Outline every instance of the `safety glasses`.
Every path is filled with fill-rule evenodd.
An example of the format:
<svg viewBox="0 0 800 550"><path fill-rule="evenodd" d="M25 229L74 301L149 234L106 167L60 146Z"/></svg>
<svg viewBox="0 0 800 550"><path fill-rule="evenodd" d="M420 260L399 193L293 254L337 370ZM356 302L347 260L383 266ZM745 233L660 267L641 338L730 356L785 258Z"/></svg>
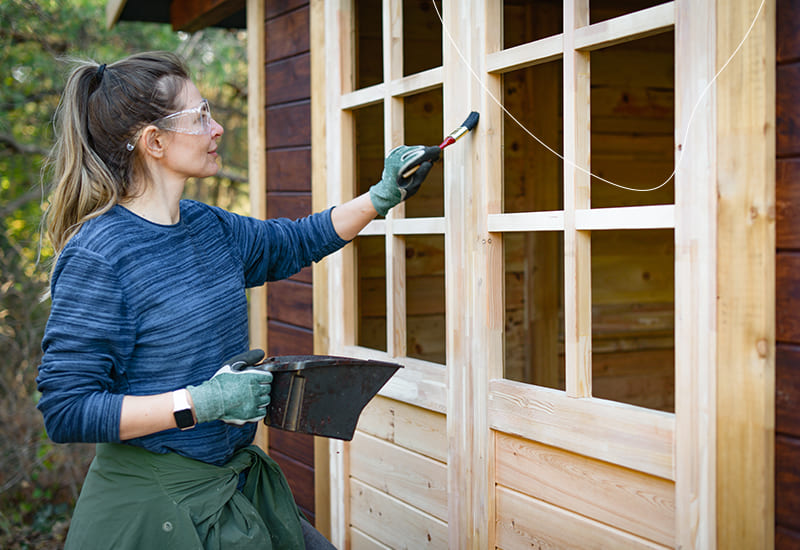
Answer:
<svg viewBox="0 0 800 550"><path fill-rule="evenodd" d="M210 133L212 124L212 118L209 104L207 99L202 99L202 101L198 106L176 112L156 120L151 123L161 129L174 132L192 135L201 135ZM127 151L133 151L142 131L140 129L131 140L126 145Z"/></svg>
<svg viewBox="0 0 800 550"><path fill-rule="evenodd" d="M209 104L207 99L203 99L200 105L190 109L186 109L166 116L153 122L152 124L162 129L179 133L194 135L200 135L210 133L212 118Z"/></svg>

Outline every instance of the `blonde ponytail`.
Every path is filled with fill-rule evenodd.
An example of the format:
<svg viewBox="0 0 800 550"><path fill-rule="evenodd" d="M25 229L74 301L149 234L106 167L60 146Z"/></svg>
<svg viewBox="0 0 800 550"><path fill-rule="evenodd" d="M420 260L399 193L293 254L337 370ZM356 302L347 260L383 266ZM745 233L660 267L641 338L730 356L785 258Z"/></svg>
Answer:
<svg viewBox="0 0 800 550"><path fill-rule="evenodd" d="M144 167L135 150L128 146L141 128L179 108L180 93L189 78L188 71L179 57L167 52L150 52L132 56L107 66L89 62L79 62L68 78L55 118L56 140L46 164L51 190L48 208L45 217L46 230L57 257L67 243L80 229L83 223L104 213L131 194L130 182Z"/></svg>

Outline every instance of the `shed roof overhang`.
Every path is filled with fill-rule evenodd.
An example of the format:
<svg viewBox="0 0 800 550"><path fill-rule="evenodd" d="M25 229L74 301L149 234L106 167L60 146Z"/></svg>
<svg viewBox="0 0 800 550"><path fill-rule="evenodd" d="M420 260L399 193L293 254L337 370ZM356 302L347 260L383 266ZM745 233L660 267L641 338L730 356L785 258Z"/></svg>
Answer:
<svg viewBox="0 0 800 550"><path fill-rule="evenodd" d="M246 28L245 0L108 0L106 7L106 23L109 28L113 27L118 21L134 21L170 23L175 31L193 32L211 26L227 28Z"/></svg>

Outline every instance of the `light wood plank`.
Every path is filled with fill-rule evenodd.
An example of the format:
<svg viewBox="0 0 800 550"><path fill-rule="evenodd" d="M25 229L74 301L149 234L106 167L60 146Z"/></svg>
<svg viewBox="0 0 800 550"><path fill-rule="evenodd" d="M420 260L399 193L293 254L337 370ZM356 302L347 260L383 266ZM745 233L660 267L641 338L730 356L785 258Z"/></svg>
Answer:
<svg viewBox="0 0 800 550"><path fill-rule="evenodd" d="M390 88L389 94L394 97L401 97L421 93L442 87L443 70L442 67L436 67L415 74L396 79L386 85Z"/></svg>
<svg viewBox="0 0 800 550"><path fill-rule="evenodd" d="M350 484L351 506L351 525L376 540L392 548L437 549L448 549L447 525L442 521L352 478Z"/></svg>
<svg viewBox="0 0 800 550"><path fill-rule="evenodd" d="M489 54L486 61L487 72L500 74L556 60L563 56L563 35L559 34Z"/></svg>
<svg viewBox="0 0 800 550"><path fill-rule="evenodd" d="M591 550L662 549L666 547L599 523L571 512L523 495L499 486L496 493L497 507L497 547L507 550L538 548L579 548L583 550Z"/></svg>
<svg viewBox="0 0 800 550"><path fill-rule="evenodd" d="M718 224L717 381L717 532L719 548L771 548L774 543L774 520L775 274L775 1L765 1L764 10L742 48L717 81ZM760 0L723 0L716 3L717 45L716 65L720 68L743 38L761 4Z"/></svg>
<svg viewBox="0 0 800 550"><path fill-rule="evenodd" d="M674 545L674 486L672 482L536 443L499 433L496 439L497 451L497 483L527 495L653 541L669 546Z"/></svg>
<svg viewBox="0 0 800 550"><path fill-rule="evenodd" d="M383 101L386 94L386 88L385 84L381 83L369 87L363 88L347 93L341 95L340 100L340 107L343 109L352 110L377 104Z"/></svg>
<svg viewBox="0 0 800 550"><path fill-rule="evenodd" d="M447 463L447 444L446 419L444 415L423 408L410 405L395 400L377 396L365 408L359 420L357 429L376 437L383 439L441 462Z"/></svg>
<svg viewBox="0 0 800 550"><path fill-rule="evenodd" d="M675 2L668 2L663 4L577 29L575 33L575 48L588 51L612 46L621 43L643 38L668 31L675 25Z"/></svg>
<svg viewBox="0 0 800 550"><path fill-rule="evenodd" d="M447 465L359 431L353 438L350 451L351 461L350 466L351 476L396 498L444 521L447 517Z"/></svg>
<svg viewBox="0 0 800 550"><path fill-rule="evenodd" d="M715 353L717 335L715 298L717 294L716 260L716 167L717 159L714 123L717 91L712 87L698 104L704 89L715 73L716 31L713 1L677 0L675 58L676 62L675 109L676 174L675 179L676 228L675 233L675 301L676 319L675 335L676 395L675 457L676 503L676 546L688 549L716 548L716 511L715 494L716 382ZM693 114L692 126L687 126Z"/></svg>
<svg viewBox="0 0 800 550"><path fill-rule="evenodd" d="M264 9L260 2L248 0L247 11L248 44L247 49L248 65L248 170L250 205L250 215L259 219L267 219L267 202L266 119L265 113L266 95L264 42L265 38L265 22ZM249 339L251 348L268 349L268 329L267 286L263 285L249 290ZM256 434L255 443L266 451L269 447L268 429L261 423Z"/></svg>
<svg viewBox="0 0 800 550"><path fill-rule="evenodd" d="M327 196L325 150L326 95L324 91L326 86L325 55L325 41L324 0L310 0L310 67L311 89L324 92L313 94L311 100L311 113L312 209L315 213L327 207ZM314 437L314 496L315 526L326 538L331 539L331 484L329 446L327 438ZM328 290L328 262L315 262L312 267L313 289L313 322L314 354L326 355L329 347L327 315L329 311Z"/></svg>
<svg viewBox="0 0 800 550"><path fill-rule="evenodd" d="M350 532L350 541L351 543L350 550L390 550L392 549L359 530L351 527Z"/></svg>
<svg viewBox="0 0 800 550"><path fill-rule="evenodd" d="M564 211L550 211L548 212L531 212L499 214L490 214L488 217L488 230L491 232L516 232L539 231L564 231Z"/></svg>
<svg viewBox="0 0 800 550"><path fill-rule="evenodd" d="M394 220L393 229L395 234L400 235L444 234L445 230L445 218L406 218Z"/></svg>
<svg viewBox="0 0 800 550"><path fill-rule="evenodd" d="M577 230L645 229L675 228L674 205L656 205L648 206L578 210L575 214L575 222Z"/></svg>
<svg viewBox="0 0 800 550"><path fill-rule="evenodd" d="M565 212L564 259L564 288L566 387L568 395L575 397L587 397L591 395L591 243L590 234L576 230L575 210L590 208L590 177L588 171L590 167L590 76L589 53L576 51L575 30L588 24L589 18L589 0L575 0L564 4L564 159L564 208Z"/></svg>
<svg viewBox="0 0 800 550"><path fill-rule="evenodd" d="M399 363L403 365L378 393L380 395L438 412L444 413L446 408L447 393L446 380L446 369L440 365L416 359L405 357L401 359L391 357L385 352L357 346L343 346L331 353L355 358L370 359Z"/></svg>
<svg viewBox="0 0 800 550"><path fill-rule="evenodd" d="M560 391L537 387L507 380L492 380L490 384L489 407L491 428L513 434L583 455L613 463L670 480L673 475L673 444L674 418L671 414L599 399L578 399L569 397Z"/></svg>

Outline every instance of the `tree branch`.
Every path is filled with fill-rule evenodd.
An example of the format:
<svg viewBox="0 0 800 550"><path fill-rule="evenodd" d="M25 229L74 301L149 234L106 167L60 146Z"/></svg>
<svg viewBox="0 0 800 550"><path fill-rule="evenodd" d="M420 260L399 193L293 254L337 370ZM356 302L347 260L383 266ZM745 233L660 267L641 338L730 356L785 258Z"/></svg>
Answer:
<svg viewBox="0 0 800 550"><path fill-rule="evenodd" d="M28 154L37 154L45 156L50 152L46 148L33 144L26 144L18 142L11 134L0 133L0 144L6 145L9 148L19 153Z"/></svg>

